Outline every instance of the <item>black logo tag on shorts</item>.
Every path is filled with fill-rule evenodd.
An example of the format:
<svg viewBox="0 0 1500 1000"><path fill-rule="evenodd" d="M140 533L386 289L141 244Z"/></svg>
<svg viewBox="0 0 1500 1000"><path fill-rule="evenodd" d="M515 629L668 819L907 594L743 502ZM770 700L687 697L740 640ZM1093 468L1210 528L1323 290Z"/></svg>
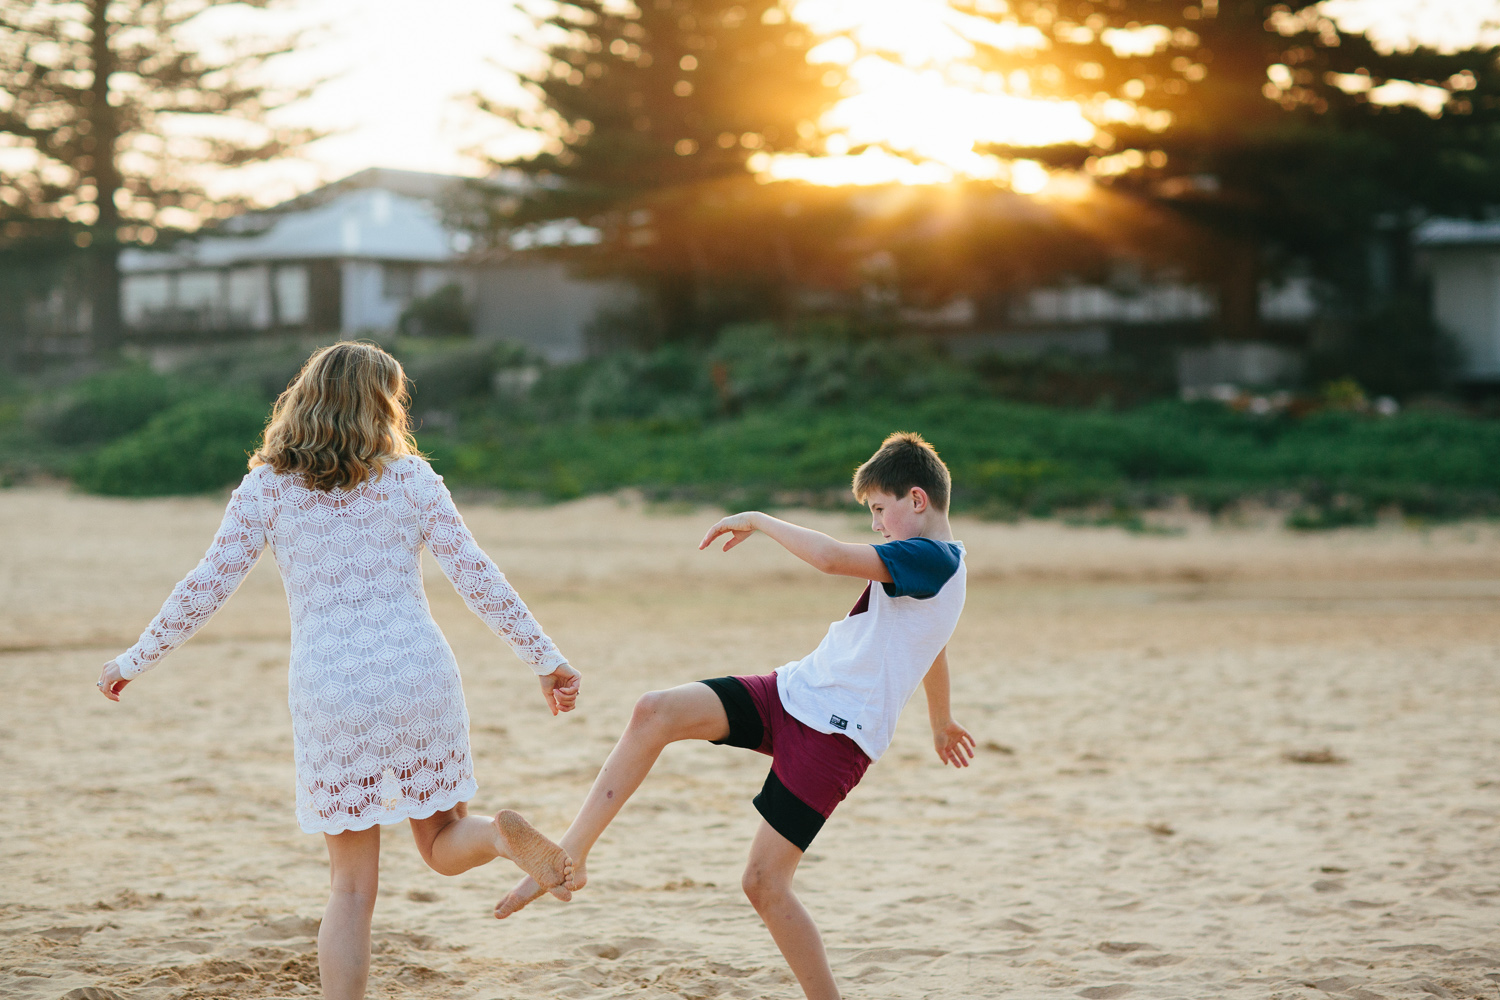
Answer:
<svg viewBox="0 0 1500 1000"><path fill-rule="evenodd" d="M830 719L830 724L840 730L846 730L848 724L847 720L836 715L832 715Z"/></svg>

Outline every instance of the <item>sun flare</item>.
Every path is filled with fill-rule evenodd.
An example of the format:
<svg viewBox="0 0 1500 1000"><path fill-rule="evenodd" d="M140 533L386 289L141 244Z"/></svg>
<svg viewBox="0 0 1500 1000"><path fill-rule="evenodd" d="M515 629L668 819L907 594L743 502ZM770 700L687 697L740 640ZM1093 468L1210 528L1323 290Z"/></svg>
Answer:
<svg viewBox="0 0 1500 1000"><path fill-rule="evenodd" d="M1096 130L1078 103L1031 98L1024 77L983 71L973 62L979 44L1006 51L1044 48L1048 41L1034 29L987 19L985 0L973 3L974 14L956 9L944 0L795 0L794 15L825 40L810 52L810 61L842 67L848 79L845 96L819 122L830 135L827 156L791 154L756 156L750 166L765 180L795 179L823 185L931 184L965 180L989 180L1031 195L1047 189L1048 172L1035 161L1009 162L981 151L989 144L1036 145L1090 142Z"/></svg>

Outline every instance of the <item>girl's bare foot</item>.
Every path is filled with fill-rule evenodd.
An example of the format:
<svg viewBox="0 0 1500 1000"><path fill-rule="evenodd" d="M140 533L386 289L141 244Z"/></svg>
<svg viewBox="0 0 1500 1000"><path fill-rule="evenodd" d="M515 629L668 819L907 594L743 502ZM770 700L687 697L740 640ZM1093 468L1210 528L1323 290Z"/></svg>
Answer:
<svg viewBox="0 0 1500 1000"><path fill-rule="evenodd" d="M571 898L569 884L573 878L573 863L564 850L538 831L519 814L511 810L502 810L495 815L494 824L503 847L502 854L511 860L527 874L527 881L538 887L537 892L551 891L564 901Z"/></svg>
<svg viewBox="0 0 1500 1000"><path fill-rule="evenodd" d="M527 875L496 905L495 913L496 919L503 919L517 912L546 892L533 877ZM580 890L588 883L584 862L574 862L569 877L562 887L572 892Z"/></svg>

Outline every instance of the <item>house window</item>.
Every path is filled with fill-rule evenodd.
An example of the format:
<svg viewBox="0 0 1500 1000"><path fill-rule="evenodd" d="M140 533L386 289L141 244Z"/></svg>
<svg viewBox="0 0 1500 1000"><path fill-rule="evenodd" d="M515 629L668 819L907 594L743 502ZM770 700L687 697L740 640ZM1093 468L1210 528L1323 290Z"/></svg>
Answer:
<svg viewBox="0 0 1500 1000"><path fill-rule="evenodd" d="M304 266L281 266L275 271L275 291L278 326L300 326L308 323L309 289L308 269Z"/></svg>
<svg viewBox="0 0 1500 1000"><path fill-rule="evenodd" d="M122 280L122 310L126 323L133 327L143 327L170 307L171 301L171 276L163 273L130 275Z"/></svg>
<svg viewBox="0 0 1500 1000"><path fill-rule="evenodd" d="M177 304L181 309L211 311L220 305L222 298L222 277L218 271L183 271L178 275L177 290Z"/></svg>
<svg viewBox="0 0 1500 1000"><path fill-rule="evenodd" d="M267 269L264 265L231 269L228 273L227 289L228 325L235 328L263 329L270 325L272 307L271 303Z"/></svg>
<svg viewBox="0 0 1500 1000"><path fill-rule="evenodd" d="M416 287L417 268L414 264L386 263L382 265L382 294L385 299L390 301L405 302L413 297Z"/></svg>

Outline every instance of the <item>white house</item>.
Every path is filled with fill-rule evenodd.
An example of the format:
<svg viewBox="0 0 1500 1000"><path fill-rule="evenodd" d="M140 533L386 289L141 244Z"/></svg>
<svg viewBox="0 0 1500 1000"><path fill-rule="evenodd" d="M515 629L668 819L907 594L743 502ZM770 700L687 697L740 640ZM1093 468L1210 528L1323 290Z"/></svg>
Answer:
<svg viewBox="0 0 1500 1000"><path fill-rule="evenodd" d="M560 262L512 251L470 255L470 235L444 223L443 208L466 190L463 178L373 168L269 210L233 221L217 233L184 240L165 250L130 249L121 254L122 306L126 327L138 336L202 339L268 332L336 333L348 337L393 330L409 302L454 282L464 289L477 338L515 340L553 361L572 360L584 354L587 328L600 310L629 302L629 289L615 283L574 279ZM523 233L527 245L590 242L587 227L553 224L558 233Z"/></svg>
<svg viewBox="0 0 1500 1000"><path fill-rule="evenodd" d="M1500 220L1432 219L1418 227L1414 241L1425 262L1432 286L1434 315L1439 325L1456 341L1461 353L1460 377L1472 383L1500 381Z"/></svg>
<svg viewBox="0 0 1500 1000"><path fill-rule="evenodd" d="M454 280L455 237L445 229L429 204L382 189L351 190L308 209L277 214L265 230L247 235L212 235L181 242L169 251L127 250L122 255L122 308L127 327L138 331L199 332L305 329L349 335L393 328L409 299Z"/></svg>

